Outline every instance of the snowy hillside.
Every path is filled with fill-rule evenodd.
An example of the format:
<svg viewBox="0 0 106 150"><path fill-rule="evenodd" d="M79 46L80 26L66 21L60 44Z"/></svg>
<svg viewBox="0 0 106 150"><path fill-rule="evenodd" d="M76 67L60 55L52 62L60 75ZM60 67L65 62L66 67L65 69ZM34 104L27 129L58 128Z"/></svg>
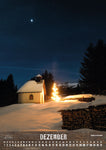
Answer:
<svg viewBox="0 0 106 150"><path fill-rule="evenodd" d="M97 105L106 104L106 97L104 96L96 96L96 100L92 102L88 103L84 102L81 102L77 100L64 101L58 102L54 102L54 101L43 104L16 104L0 108L0 131L16 131L31 130L29 131L38 130L61 130L62 120L60 112L57 111L67 109L73 109L86 108L91 105Z"/></svg>

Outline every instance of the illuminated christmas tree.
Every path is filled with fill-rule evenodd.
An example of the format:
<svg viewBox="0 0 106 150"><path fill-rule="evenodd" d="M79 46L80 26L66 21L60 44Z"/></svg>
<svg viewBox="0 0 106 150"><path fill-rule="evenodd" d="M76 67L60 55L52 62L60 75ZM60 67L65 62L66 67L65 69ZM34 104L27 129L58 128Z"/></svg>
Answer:
<svg viewBox="0 0 106 150"><path fill-rule="evenodd" d="M55 84L54 82L53 86L52 90L53 88L52 97L51 96L52 100L56 101L60 101L60 98L58 94L58 89L56 85L56 82Z"/></svg>

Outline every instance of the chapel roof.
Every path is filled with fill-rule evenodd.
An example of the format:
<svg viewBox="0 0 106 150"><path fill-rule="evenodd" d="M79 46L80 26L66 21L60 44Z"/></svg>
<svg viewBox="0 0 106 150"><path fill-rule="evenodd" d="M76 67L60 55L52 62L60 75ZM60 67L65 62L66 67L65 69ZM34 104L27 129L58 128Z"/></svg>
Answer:
<svg viewBox="0 0 106 150"><path fill-rule="evenodd" d="M24 93L31 92L42 92L44 81L45 80L39 81L41 82L37 82L34 80L30 80L26 82L17 92L18 93L22 93L26 92Z"/></svg>

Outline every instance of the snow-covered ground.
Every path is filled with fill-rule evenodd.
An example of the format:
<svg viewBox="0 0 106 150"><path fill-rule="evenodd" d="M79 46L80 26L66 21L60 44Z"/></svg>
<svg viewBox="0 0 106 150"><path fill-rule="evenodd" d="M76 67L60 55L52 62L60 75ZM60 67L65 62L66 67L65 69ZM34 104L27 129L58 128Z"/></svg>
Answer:
<svg viewBox="0 0 106 150"><path fill-rule="evenodd" d="M43 130L62 130L61 128L62 122L62 118L60 112L57 111L67 109L73 109L86 108L91 105L95 105L106 104L106 96L95 96L95 101L87 103L85 102L81 102L77 100L72 100L57 102L52 101L44 104L16 104L0 108L0 131L26 131Z"/></svg>

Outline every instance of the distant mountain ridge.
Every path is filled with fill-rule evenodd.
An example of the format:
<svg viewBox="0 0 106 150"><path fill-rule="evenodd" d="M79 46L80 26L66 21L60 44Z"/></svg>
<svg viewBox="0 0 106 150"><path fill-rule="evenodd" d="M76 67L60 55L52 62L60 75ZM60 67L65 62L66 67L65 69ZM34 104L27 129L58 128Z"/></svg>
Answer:
<svg viewBox="0 0 106 150"><path fill-rule="evenodd" d="M73 87L77 87L78 83L65 82L64 83L60 83L56 85L59 86Z"/></svg>

